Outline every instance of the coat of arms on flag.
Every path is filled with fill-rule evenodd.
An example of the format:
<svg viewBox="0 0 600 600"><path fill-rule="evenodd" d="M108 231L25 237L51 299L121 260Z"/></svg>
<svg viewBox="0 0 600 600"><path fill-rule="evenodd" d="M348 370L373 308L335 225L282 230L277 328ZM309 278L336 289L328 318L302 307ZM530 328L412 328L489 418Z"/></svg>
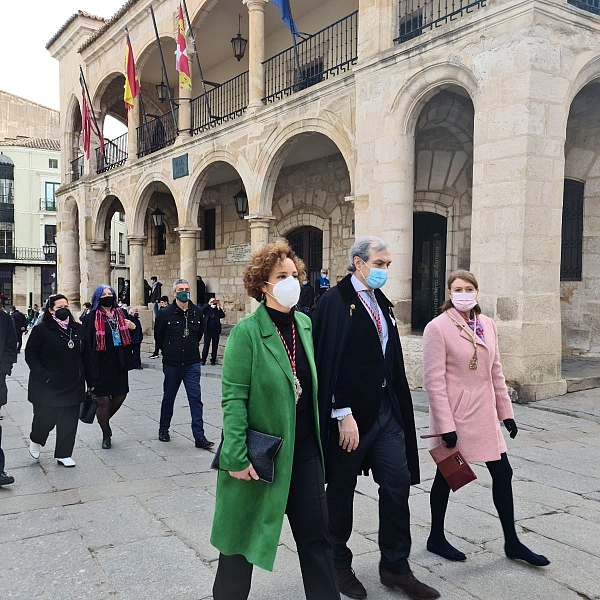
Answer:
<svg viewBox="0 0 600 600"><path fill-rule="evenodd" d="M179 6L178 27L177 39L176 62L176 68L179 73L179 85L181 89L192 89L191 77L186 47L185 27L181 2Z"/></svg>

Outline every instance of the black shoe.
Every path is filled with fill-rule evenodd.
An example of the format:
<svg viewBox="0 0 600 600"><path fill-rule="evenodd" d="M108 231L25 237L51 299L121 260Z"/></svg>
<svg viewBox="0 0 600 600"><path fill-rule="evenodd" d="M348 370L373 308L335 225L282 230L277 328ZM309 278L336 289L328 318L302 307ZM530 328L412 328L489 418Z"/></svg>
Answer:
<svg viewBox="0 0 600 600"><path fill-rule="evenodd" d="M198 448L204 449L208 449L214 446L214 442L209 441L204 435L200 438L195 440L195 447Z"/></svg>
<svg viewBox="0 0 600 600"><path fill-rule="evenodd" d="M164 442L170 442L170 437L169 430L167 429L163 429L159 430L159 438L158 436L159 441Z"/></svg>
<svg viewBox="0 0 600 600"><path fill-rule="evenodd" d="M211 365L215 366L216 365L216 361L211 361Z"/></svg>
<svg viewBox="0 0 600 600"><path fill-rule="evenodd" d="M430 536L427 541L426 549L430 552L452 561L466 561L467 559L465 554L450 544L444 537L437 539Z"/></svg>
<svg viewBox="0 0 600 600"><path fill-rule="evenodd" d="M153 353L148 357L151 359L155 359L159 358L159 354L155 353Z"/></svg>
<svg viewBox="0 0 600 600"><path fill-rule="evenodd" d="M414 600L433 600L441 597L439 592L433 588L424 584L415 578L412 572L401 574L393 573L385 570L380 567L379 571L380 575L380 581L384 586L392 588L397 588L405 592L408 596Z"/></svg>
<svg viewBox="0 0 600 600"><path fill-rule="evenodd" d="M111 439L110 437L108 438L104 438L102 442L102 449L110 449L111 447Z"/></svg>
<svg viewBox="0 0 600 600"><path fill-rule="evenodd" d="M202 360L201 363L201 365L204 365L202 366L206 365L206 361L204 360Z"/></svg>
<svg viewBox="0 0 600 600"><path fill-rule="evenodd" d="M352 568L344 569L335 568L339 592L352 599L361 600L367 597L367 593L362 583L357 578Z"/></svg>
<svg viewBox="0 0 600 600"><path fill-rule="evenodd" d="M518 542L512 546L505 545L505 553L507 557L511 559L524 561L533 566L544 567L542 566L547 566L551 563L544 555L540 555L533 552L523 544Z"/></svg>
<svg viewBox="0 0 600 600"><path fill-rule="evenodd" d="M6 472L2 471L1 473L0 471L0 486L13 484L15 480L14 481L14 477L7 475Z"/></svg>

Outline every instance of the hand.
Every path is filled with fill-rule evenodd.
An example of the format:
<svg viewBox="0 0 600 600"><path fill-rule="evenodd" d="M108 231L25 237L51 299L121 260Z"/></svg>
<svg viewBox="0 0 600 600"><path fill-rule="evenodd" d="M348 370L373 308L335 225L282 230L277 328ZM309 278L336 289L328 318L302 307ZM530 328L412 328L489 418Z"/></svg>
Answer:
<svg viewBox="0 0 600 600"><path fill-rule="evenodd" d="M457 435L455 431L451 432L445 433L441 435L442 439L446 444L447 448L453 448L456 446L457 442Z"/></svg>
<svg viewBox="0 0 600 600"><path fill-rule="evenodd" d="M229 475L234 478L247 481L255 480L259 480L259 477L252 465L250 465L246 470L234 472L235 471L229 471Z"/></svg>
<svg viewBox="0 0 600 600"><path fill-rule="evenodd" d="M129 330L133 330L136 328L136 324L129 320L130 319L125 319L125 323L127 327Z"/></svg>
<svg viewBox="0 0 600 600"><path fill-rule="evenodd" d="M507 419L503 420L504 425L509 433L511 440L515 438L518 432L518 428L516 424L514 419Z"/></svg>
<svg viewBox="0 0 600 600"><path fill-rule="evenodd" d="M348 452L355 450L359 444L359 431L355 420L352 414L348 414L343 420L338 421L339 434L339 445Z"/></svg>

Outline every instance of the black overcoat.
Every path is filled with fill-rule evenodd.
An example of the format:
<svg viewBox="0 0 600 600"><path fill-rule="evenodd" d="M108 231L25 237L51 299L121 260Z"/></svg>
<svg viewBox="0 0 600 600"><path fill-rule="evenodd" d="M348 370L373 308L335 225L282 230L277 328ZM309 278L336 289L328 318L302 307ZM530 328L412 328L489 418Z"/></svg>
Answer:
<svg viewBox="0 0 600 600"><path fill-rule="evenodd" d="M353 316L356 312L356 307L360 302L349 275L321 297L316 310L313 325L314 350L319 384L318 389L319 409L322 426L321 431L323 437L322 444L325 450L328 446L327 436L330 428L324 425L331 422L332 398ZM375 290L375 295L388 323L388 344L394 344L393 390L399 405L392 407L399 412L404 429L406 448L406 456L413 486L420 482L420 475L418 451L412 399L405 372L401 344L392 309L393 305L380 290ZM381 383L366 377L355 395L364 397L366 403L374 395L375 390L370 391L369 386L374 385L381 391ZM369 357L364 356L364 363L368 365ZM363 424L357 421L360 431ZM366 470L369 465L362 465Z"/></svg>
<svg viewBox="0 0 600 600"><path fill-rule="evenodd" d="M28 392L28 399L32 404L50 407L62 407L76 405L83 401L85 394L85 384L93 388L92 363L91 350L85 339L83 326L70 317L68 331L63 330L53 319L43 322L32 329L25 351L25 359L30 369ZM69 339L75 344L72 349L68 347Z"/></svg>

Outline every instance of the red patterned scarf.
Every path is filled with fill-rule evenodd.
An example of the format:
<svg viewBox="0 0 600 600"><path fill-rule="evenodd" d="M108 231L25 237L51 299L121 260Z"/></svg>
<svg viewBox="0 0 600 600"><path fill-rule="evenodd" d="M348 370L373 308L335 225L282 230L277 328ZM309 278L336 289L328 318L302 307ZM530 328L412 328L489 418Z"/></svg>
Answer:
<svg viewBox="0 0 600 600"><path fill-rule="evenodd" d="M96 310L95 319L96 347L96 351L106 351L106 336L104 320L106 314L100 307ZM131 337L124 318L122 310L119 308L115 308L118 322L118 326L120 333L123 346L127 346L131 344Z"/></svg>

